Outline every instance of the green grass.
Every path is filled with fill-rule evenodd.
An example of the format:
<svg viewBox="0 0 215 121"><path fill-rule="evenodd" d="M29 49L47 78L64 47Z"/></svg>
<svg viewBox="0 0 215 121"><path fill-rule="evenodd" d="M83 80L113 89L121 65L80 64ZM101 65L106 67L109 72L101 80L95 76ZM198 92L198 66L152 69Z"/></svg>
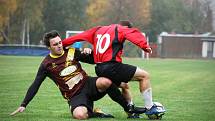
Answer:
<svg viewBox="0 0 215 121"><path fill-rule="evenodd" d="M173 59L152 59L148 60L134 59L130 59L124 58L124 62L138 66L148 71L151 75L151 80L153 91L153 100L160 102L166 107L167 111L162 120L167 121L211 121L215 120L215 60L195 60ZM29 86L33 81L39 65L43 57L8 56L0 56L0 121L66 121L71 121L71 115L66 101L62 97L54 83L48 78L42 84L37 94L28 106L24 112L12 117L8 115L19 106ZM100 120L104 121L109 120L127 120L125 114L120 106L114 102L106 95L104 98L95 103L95 107L102 108L103 111L113 114L116 118L114 119L89 119L92 120ZM130 82L133 99L136 105L143 106L143 101L139 91L137 82ZM91 65L83 64L84 69L91 75L95 75L94 70L94 66ZM147 120L147 117L143 115L145 119L138 119L141 120Z"/></svg>

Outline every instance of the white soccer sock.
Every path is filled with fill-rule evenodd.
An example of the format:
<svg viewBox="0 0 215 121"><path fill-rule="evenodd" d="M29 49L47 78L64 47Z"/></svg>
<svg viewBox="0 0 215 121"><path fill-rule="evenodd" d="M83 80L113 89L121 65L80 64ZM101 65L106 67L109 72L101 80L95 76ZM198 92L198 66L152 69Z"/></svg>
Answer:
<svg viewBox="0 0 215 121"><path fill-rule="evenodd" d="M149 109L153 106L152 97L152 90L153 89L149 88L147 89L143 92L142 93L143 98L145 102L145 106L148 110Z"/></svg>

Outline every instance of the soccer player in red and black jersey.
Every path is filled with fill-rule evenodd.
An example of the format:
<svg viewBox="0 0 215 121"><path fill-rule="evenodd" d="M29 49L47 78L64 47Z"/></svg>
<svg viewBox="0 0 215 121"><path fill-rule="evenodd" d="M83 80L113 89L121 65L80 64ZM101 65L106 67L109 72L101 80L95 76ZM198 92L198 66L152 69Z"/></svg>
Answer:
<svg viewBox="0 0 215 121"><path fill-rule="evenodd" d="M137 28L133 28L130 22L128 21L120 21L120 23L118 24L114 24L107 26L98 26L90 29L84 32L70 37L63 40L63 46L67 46L73 44L74 42L81 41L87 41L93 45L94 50L93 54L95 63L97 64L95 68L97 76L110 78L112 82L119 86L121 82L125 82L126 83L131 80L135 80L139 82L139 89L143 97L146 111L146 114L151 114L158 113L157 110L152 101L152 89L150 84L150 80L149 73L146 71L138 67L126 64L123 64L122 61L121 54L122 56L123 43L127 40L133 43L148 53L152 53L152 50L148 44L145 37Z"/></svg>
<svg viewBox="0 0 215 121"><path fill-rule="evenodd" d="M127 106L127 102L116 85L112 84L112 83L109 79L102 77L91 77L87 75L80 65L79 61L90 63L94 63L93 55L82 53L78 50L73 48L63 49L63 48L60 36L57 31L52 31L44 34L44 42L50 51L50 54L45 57L41 64L39 68L35 79L32 84L29 88L23 101L18 109L14 111L11 115L14 115L19 112L23 112L28 104L33 98L36 94L40 86L45 79L47 77L51 78L57 86L61 92L63 97L68 100L68 103L70 107L73 117L77 119L85 119L96 116L101 117L112 117L111 115L107 115L103 114L93 113L93 102L103 97L107 93L111 98L113 100L119 103L123 107L125 111L129 112L130 111L136 111L131 109Z"/></svg>

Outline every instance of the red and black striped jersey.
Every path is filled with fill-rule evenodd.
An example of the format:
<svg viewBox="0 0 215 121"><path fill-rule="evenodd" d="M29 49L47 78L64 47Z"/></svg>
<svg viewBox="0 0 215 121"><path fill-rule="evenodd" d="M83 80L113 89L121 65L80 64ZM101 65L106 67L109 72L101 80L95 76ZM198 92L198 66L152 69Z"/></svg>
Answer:
<svg viewBox="0 0 215 121"><path fill-rule="evenodd" d="M122 60L121 58L123 46L124 41L127 40L133 43L144 50L147 48L149 48L149 46L147 43L145 36L136 28L130 28L126 27L116 24L111 24L113 25L105 26L100 26L92 28L84 32L70 37L63 40L63 46L67 46L73 44L74 42L81 41L87 41L93 45L94 51L94 59L95 63L100 63L110 61L114 61L121 62Z"/></svg>
<svg viewBox="0 0 215 121"><path fill-rule="evenodd" d="M82 54L80 51L73 48L69 48L71 49L65 50L63 55L59 57L55 57L50 55L46 56L45 58L40 65L35 79L32 84L28 90L24 100L21 105L23 106L27 106L27 105L33 98L37 92L41 84L45 79L47 77L48 77L54 81L54 82L58 87L62 94L65 99L69 99L72 97L81 90L85 82L88 77L86 73L82 68L79 62L79 61L91 63L94 63L92 55L90 55Z"/></svg>

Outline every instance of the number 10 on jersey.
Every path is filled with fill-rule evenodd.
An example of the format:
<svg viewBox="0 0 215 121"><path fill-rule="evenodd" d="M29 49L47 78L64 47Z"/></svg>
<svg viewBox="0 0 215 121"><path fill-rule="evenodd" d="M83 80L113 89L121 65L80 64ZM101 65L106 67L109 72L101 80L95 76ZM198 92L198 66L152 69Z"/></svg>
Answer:
<svg viewBox="0 0 215 121"><path fill-rule="evenodd" d="M103 34L105 35L99 34L98 33L97 38L98 40L96 44L96 54L99 53L101 54L105 52L108 48L110 44L110 35L108 34ZM102 46L102 43L104 43L104 46ZM104 42L102 41L107 40Z"/></svg>

